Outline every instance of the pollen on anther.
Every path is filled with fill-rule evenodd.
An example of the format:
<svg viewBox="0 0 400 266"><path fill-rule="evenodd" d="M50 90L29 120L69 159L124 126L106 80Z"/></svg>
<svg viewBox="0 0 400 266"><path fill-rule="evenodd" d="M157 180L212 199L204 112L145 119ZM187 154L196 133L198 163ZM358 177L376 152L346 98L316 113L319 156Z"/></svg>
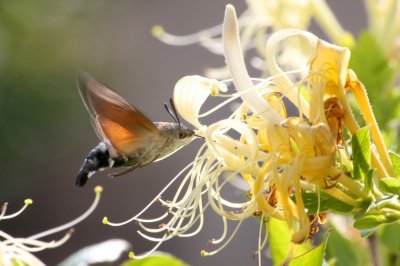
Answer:
<svg viewBox="0 0 400 266"><path fill-rule="evenodd" d="M218 85L215 84L211 87L210 91L210 95L215 97L218 96L219 96L219 89Z"/></svg>
<svg viewBox="0 0 400 266"><path fill-rule="evenodd" d="M106 217L104 217L102 221L103 224L107 225L109 222L108 223L108 218Z"/></svg>
<svg viewBox="0 0 400 266"><path fill-rule="evenodd" d="M206 250L201 250L200 255L203 257L208 256L208 252L204 251Z"/></svg>
<svg viewBox="0 0 400 266"><path fill-rule="evenodd" d="M94 190L96 194L97 193L101 193L103 190L104 189L100 186L96 186Z"/></svg>
<svg viewBox="0 0 400 266"><path fill-rule="evenodd" d="M33 200L31 199L27 199L24 201L25 205L29 205L33 203Z"/></svg>
<svg viewBox="0 0 400 266"><path fill-rule="evenodd" d="M130 260L131 259L135 259L135 255L133 251L129 252L128 256Z"/></svg>
<svg viewBox="0 0 400 266"><path fill-rule="evenodd" d="M164 27L160 25L157 25L153 26L153 27L151 31L153 36L158 38L162 36L165 32L164 28L162 28Z"/></svg>

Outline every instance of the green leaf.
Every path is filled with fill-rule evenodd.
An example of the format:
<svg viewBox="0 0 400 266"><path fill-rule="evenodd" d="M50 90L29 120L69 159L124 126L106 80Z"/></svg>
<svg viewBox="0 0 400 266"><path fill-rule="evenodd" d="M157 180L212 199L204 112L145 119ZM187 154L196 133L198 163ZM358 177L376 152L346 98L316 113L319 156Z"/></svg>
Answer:
<svg viewBox="0 0 400 266"><path fill-rule="evenodd" d="M375 207L375 203L373 203L372 199L369 199L362 201L357 212L354 215L354 219L358 219L366 215L371 209Z"/></svg>
<svg viewBox="0 0 400 266"><path fill-rule="evenodd" d="M380 230L379 238L381 242L382 243L391 251L397 254L400 253L400 236L399 238L400 232L400 224L398 223L392 223L394 224L390 224L383 226L381 232Z"/></svg>
<svg viewBox="0 0 400 266"><path fill-rule="evenodd" d="M280 265L287 259L291 245L293 245L291 241L291 233L286 221L282 221L274 218L270 218L268 222L268 226L270 237L270 247L273 263L275 265ZM295 251L295 256L303 254L311 248L310 244L302 244L298 245L296 244L294 249Z"/></svg>
<svg viewBox="0 0 400 266"><path fill-rule="evenodd" d="M366 191L370 190L372 182L372 173L370 165L371 155L371 149L370 145L371 145L370 139L369 128L365 127L356 132L352 137L353 167L353 175L356 179L360 179L364 182Z"/></svg>
<svg viewBox="0 0 400 266"><path fill-rule="evenodd" d="M319 201L320 199L319 208L319 212L321 212L329 210L336 212L345 213L347 213L353 210L353 207L333 197L328 194L321 191L320 194ZM316 214L318 211L318 194L316 193L307 192L303 192L302 195L305 207L308 211L308 214Z"/></svg>
<svg viewBox="0 0 400 266"><path fill-rule="evenodd" d="M365 177L365 181L364 179L365 185L364 183L365 187L365 190L369 192L370 191L372 187L373 177L374 170L373 169L369 169L366 174Z"/></svg>
<svg viewBox="0 0 400 266"><path fill-rule="evenodd" d="M328 239L328 235L327 235L324 241L319 245L306 253L295 258L290 261L289 266L307 266L311 265L316 266L323 265L325 249L327 244Z"/></svg>
<svg viewBox="0 0 400 266"><path fill-rule="evenodd" d="M358 178L362 177L362 175L367 173L370 168L370 163L371 153L370 146L371 144L370 139L369 128L365 127L356 132L352 138L352 146L354 170L354 175Z"/></svg>
<svg viewBox="0 0 400 266"><path fill-rule="evenodd" d="M121 265L124 266L155 266L153 265L162 266L188 266L188 264L187 264L173 256L167 253L161 252L157 252L152 255L143 259L137 259L139 260L134 259L126 262Z"/></svg>
<svg viewBox="0 0 400 266"><path fill-rule="evenodd" d="M354 227L361 230L371 229L380 225L385 224L392 223L398 221L400 218L400 214L396 211L392 211L389 209L385 208L385 209L380 210L380 212L375 214L368 214L368 213L364 216L356 220L354 224Z"/></svg>
<svg viewBox="0 0 400 266"><path fill-rule="evenodd" d="M400 157L399 155L395 153L390 151L389 154L394 170L395 174L395 177L400 178Z"/></svg>
<svg viewBox="0 0 400 266"><path fill-rule="evenodd" d="M382 192L390 193L395 195L400 194L400 180L399 178L389 177L385 177L387 178L380 179L378 184L379 188Z"/></svg>
<svg viewBox="0 0 400 266"><path fill-rule="evenodd" d="M368 214L358 219L354 222L354 227L360 230L364 230L371 229L380 225L385 222L385 215L383 214Z"/></svg>
<svg viewBox="0 0 400 266"><path fill-rule="evenodd" d="M357 266L361 266L365 265L365 261L362 260L363 254L362 256L362 251L358 245L354 242L347 238L343 236L336 230L332 230L331 234L329 236L329 241L326 248L326 253L328 260L333 259L336 261L336 266L345 266L350 265Z"/></svg>

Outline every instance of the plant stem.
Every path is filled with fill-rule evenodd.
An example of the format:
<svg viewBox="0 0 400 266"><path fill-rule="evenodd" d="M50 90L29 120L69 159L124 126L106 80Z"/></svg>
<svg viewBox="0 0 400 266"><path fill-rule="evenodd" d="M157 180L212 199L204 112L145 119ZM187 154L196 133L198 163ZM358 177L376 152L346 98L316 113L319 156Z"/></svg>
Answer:
<svg viewBox="0 0 400 266"><path fill-rule="evenodd" d="M372 233L368 238L369 247L371 252L372 261L372 265L375 266L381 266L380 258L379 256L378 249L378 245L376 235L376 233Z"/></svg>

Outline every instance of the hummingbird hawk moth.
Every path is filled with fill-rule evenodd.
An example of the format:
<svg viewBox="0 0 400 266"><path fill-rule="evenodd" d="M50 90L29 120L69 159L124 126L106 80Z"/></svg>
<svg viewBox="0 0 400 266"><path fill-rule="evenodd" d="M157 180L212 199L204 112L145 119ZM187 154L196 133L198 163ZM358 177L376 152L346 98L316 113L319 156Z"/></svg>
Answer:
<svg viewBox="0 0 400 266"><path fill-rule="evenodd" d="M99 83L86 74L81 73L78 82L78 86L80 94L86 108L90 115L94 129L101 141L96 147L92 149L82 165L76 178L76 185L80 187L84 185L87 181L96 171L108 168L127 167L123 171L110 176L119 176L135 169L165 158L191 142L195 137L195 132L187 127L181 124L171 99L172 112L165 103L166 108L175 121L174 123L170 122L153 122L132 105L115 92L103 85Z"/></svg>

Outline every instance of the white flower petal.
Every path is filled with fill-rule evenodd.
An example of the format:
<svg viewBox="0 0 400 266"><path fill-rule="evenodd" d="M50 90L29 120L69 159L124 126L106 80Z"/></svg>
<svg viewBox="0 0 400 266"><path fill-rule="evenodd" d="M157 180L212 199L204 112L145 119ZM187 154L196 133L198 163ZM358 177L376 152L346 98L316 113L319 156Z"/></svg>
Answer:
<svg viewBox="0 0 400 266"><path fill-rule="evenodd" d="M239 33L238 22L236 16L236 11L232 5L227 5L226 7L223 31L223 42L226 62L236 88L239 92L248 91L241 96L241 97L249 106L255 114L258 114L267 121L275 124L279 123L282 119L269 105L257 91L252 90L253 84L248 74L243 57Z"/></svg>
<svg viewBox="0 0 400 266"><path fill-rule="evenodd" d="M198 119L199 112L201 107L210 94L216 94L220 91L226 92L227 90L226 86L216 80L203 77L195 75L197 76L186 76L179 80L176 84L174 89L173 98L174 103L179 114L188 122L197 128L201 128L202 126Z"/></svg>
<svg viewBox="0 0 400 266"><path fill-rule="evenodd" d="M309 115L309 105L303 98L299 96L299 92L295 89L293 83L285 72L280 67L277 62L277 53L280 46L280 42L286 39L294 36L303 38L305 42L309 45L310 49L310 61L313 57L315 52L318 39L316 36L311 33L305 31L293 29L288 29L275 32L269 39L266 46L266 59L268 70L270 74L276 76L275 81L278 87L282 89L285 96L292 102L308 117Z"/></svg>

